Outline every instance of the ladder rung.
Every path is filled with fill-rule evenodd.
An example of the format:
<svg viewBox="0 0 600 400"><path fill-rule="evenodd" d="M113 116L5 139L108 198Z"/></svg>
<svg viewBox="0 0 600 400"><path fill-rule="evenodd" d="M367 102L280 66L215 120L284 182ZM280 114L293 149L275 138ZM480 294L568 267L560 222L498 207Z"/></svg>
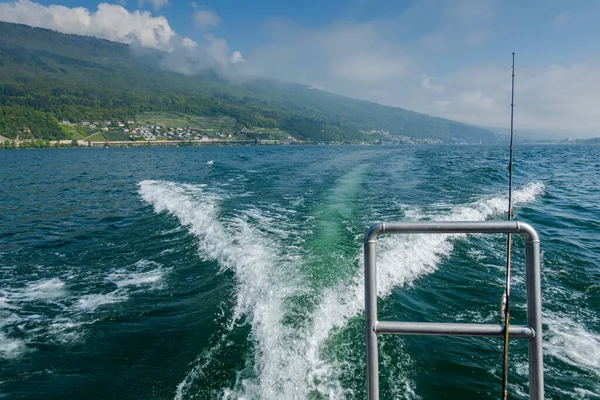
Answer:
<svg viewBox="0 0 600 400"><path fill-rule="evenodd" d="M503 336L504 329L504 325L488 324L458 323L438 323L416 322L395 322L379 321L373 327L374 332L378 334L394 334L417 335L465 336ZM529 325L509 325L509 336L516 338L526 338L530 339L535 337L535 331Z"/></svg>

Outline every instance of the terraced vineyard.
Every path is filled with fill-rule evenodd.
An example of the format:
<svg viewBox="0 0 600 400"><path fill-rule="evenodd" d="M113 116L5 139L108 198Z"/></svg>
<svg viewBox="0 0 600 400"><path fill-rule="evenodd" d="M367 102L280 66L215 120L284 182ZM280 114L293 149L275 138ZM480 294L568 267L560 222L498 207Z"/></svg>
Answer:
<svg viewBox="0 0 600 400"><path fill-rule="evenodd" d="M150 125L156 125L165 127L180 128L200 129L208 131L214 131L225 132L229 131L233 132L235 129L236 119L225 116L212 117L198 116L186 114L162 113L145 113L136 116L136 120L137 124Z"/></svg>

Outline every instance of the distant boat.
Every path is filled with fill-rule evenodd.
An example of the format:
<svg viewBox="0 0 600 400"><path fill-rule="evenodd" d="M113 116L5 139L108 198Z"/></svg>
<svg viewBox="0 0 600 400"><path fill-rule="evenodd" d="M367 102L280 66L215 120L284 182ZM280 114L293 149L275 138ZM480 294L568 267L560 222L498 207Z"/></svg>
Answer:
<svg viewBox="0 0 600 400"><path fill-rule="evenodd" d="M214 163L214 161L212 160L210 160L205 164L209 165L213 165Z"/></svg>

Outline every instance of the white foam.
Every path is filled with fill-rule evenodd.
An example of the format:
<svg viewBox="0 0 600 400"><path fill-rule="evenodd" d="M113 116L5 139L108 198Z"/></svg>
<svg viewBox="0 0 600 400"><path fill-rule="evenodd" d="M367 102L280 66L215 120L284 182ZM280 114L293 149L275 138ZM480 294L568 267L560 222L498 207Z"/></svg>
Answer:
<svg viewBox="0 0 600 400"><path fill-rule="evenodd" d="M238 284L236 303L233 313L232 324L244 317L248 319L257 343L256 364L255 368L260 376L260 386L246 381L246 387L252 387L257 391L254 397L263 398L292 398L298 393L297 389L306 388L306 384L297 380L290 374L284 382L281 374L281 370L288 371L296 358L301 363L301 357L287 353L285 343L295 332L292 328L286 329L281 325L284 300L303 286L297 279L298 274L293 272L293 262L289 259L283 260L277 252L278 246L258 230L240 218L231 219L224 224L218 220L218 197L204 192L202 188L157 181L142 181L140 185L140 193L143 199L153 205L156 212L165 211L174 216L198 238L198 247L200 256L205 259L218 261L221 268L233 270ZM189 386L200 373L197 368L191 372L196 376L189 376L179 385L176 398L182 398ZM303 381L306 375L302 376L296 375Z"/></svg>
<svg viewBox="0 0 600 400"><path fill-rule="evenodd" d="M115 291L105 294L93 294L85 295L77 300L76 307L87 312L95 311L99 307L103 305L117 303L127 300L128 296Z"/></svg>
<svg viewBox="0 0 600 400"><path fill-rule="evenodd" d="M61 309L61 303L67 293L64 282L57 278L32 281L22 286L3 289L0 301L0 344L0 358L11 359L17 358L24 353L33 350L27 344L31 337L46 334L44 316L31 312L30 306L36 307L40 302L54 309ZM25 334L25 337L14 338L9 334L15 329Z"/></svg>
<svg viewBox="0 0 600 400"><path fill-rule="evenodd" d="M27 335L32 334L36 330L44 330L38 326L42 317L37 314L23 311L30 304L40 302L50 304L55 307L61 306L56 302L66 296L65 284L59 278L52 278L33 281L28 283L24 286L4 289L1 291L2 295L0 298L0 329L20 326L25 322L34 322L36 327L31 329L27 328ZM0 331L0 358L5 358L9 359L17 357L30 349L26 345L27 339L8 337L6 332ZM19 327L19 330L25 330L25 327Z"/></svg>
<svg viewBox="0 0 600 400"><path fill-rule="evenodd" d="M146 260L140 260L135 265L136 270L134 271L122 269L115 271L107 276L106 280L110 281L117 285L118 288L149 286L155 288L159 288L162 279L166 271L158 263Z"/></svg>
<svg viewBox="0 0 600 400"><path fill-rule="evenodd" d="M66 294L64 282L57 278L53 278L51 279L45 279L27 283L25 287L12 289L5 291L4 303L18 302L49 301L54 300L64 296Z"/></svg>
<svg viewBox="0 0 600 400"><path fill-rule="evenodd" d="M92 324L96 321L73 321L68 318L61 317L54 321L52 323L48 328L48 333L54 338L55 342L65 345L79 343L83 341L86 332L82 329L84 325Z"/></svg>
<svg viewBox="0 0 600 400"><path fill-rule="evenodd" d="M275 235L279 238L286 239L295 234L295 230L297 230L297 225L289 223L289 215L297 213L295 212L297 211L277 206L274 203L267 206L274 211L272 212L268 212L253 208L248 209L241 212L243 216L247 217L252 220L252 225L257 227L263 232Z"/></svg>
<svg viewBox="0 0 600 400"><path fill-rule="evenodd" d="M14 305L10 304L9 299L6 297L0 297L0 309L4 308L5 309L16 309L19 308Z"/></svg>
<svg viewBox="0 0 600 400"><path fill-rule="evenodd" d="M52 343L56 345L67 345L80 342L85 338L85 327L90 321L90 316L103 306L126 301L132 294L161 288L167 271L161 264L146 260L141 260L133 265L113 271L106 275L105 271L95 271L87 270L85 274L76 274L73 269L63 276L36 280L17 286L0 289L0 358L14 358L26 351L35 351L38 343ZM109 293L79 292L69 289L66 283L72 280L76 282L83 278L88 288L106 287L106 281L115 285ZM19 336L15 337L14 332L19 332ZM91 290L102 291L100 288Z"/></svg>
<svg viewBox="0 0 600 400"><path fill-rule="evenodd" d="M273 241L287 238L280 233L256 228L247 222L248 217L259 225L272 223L271 217L254 209L241 214L244 218L230 219L224 222L219 219L219 197L197 186L160 181L144 181L139 184L141 198L152 205L157 213L166 212L176 217L198 240L199 255L204 259L218 261L222 268L234 271L238 285L237 296L232 323L246 316L256 342L254 374L257 378L240 378L234 388L225 389L223 398L264 398L307 398L315 392L326 398L346 398L347 392L341 387L336 370L341 367L323 356L322 351L333 330L346 326L348 320L362 312L364 301L362 269L359 269L352 280L324 290L321 302L304 328L282 324L286 299L307 290L294 255L282 255L281 243ZM379 269L378 282L380 296L388 296L394 288L410 284L421 276L434 271L442 258L447 256L453 251L453 240L461 235L412 235L381 238L379 243L378 262ZM499 197L480 200L469 205L453 208L449 213L438 215L424 215L428 218L440 220L481 220L502 212L507 203ZM514 192L514 205L529 201L544 190L542 184L532 184ZM177 389L176 398L184 398L196 379L202 379L202 367L196 365ZM407 380L401 378L398 390L414 391ZM358 266L363 258L357 253Z"/></svg>
<svg viewBox="0 0 600 400"><path fill-rule="evenodd" d="M233 270L240 284L234 318L236 320L254 310L258 298L267 292L276 293L270 288L273 271L267 271L268 267L274 265L275 256L269 249L273 247L271 243L267 243L266 238L241 219L234 219L228 225L229 230L217 219L219 196L204 192L203 187L191 185L179 185L171 182L155 181L142 181L140 185L140 193L143 199L154 206L155 213L166 212L173 215L199 239L198 246L200 256L205 259L218 261L222 268Z"/></svg>
<svg viewBox="0 0 600 400"><path fill-rule="evenodd" d="M99 307L105 305L118 303L128 300L131 294L141 290L147 290L158 289L162 287L162 280L166 271L161 265L155 262L146 260L140 260L132 267L135 269L119 269L106 276L105 280L114 283L117 287L117 289L108 293L102 293L88 294L79 298L76 304L77 308L86 312L93 312Z"/></svg>
<svg viewBox="0 0 600 400"><path fill-rule="evenodd" d="M600 399L600 390L593 392L589 390L582 388L575 388L574 390L579 396L579 398L584 399ZM569 395L569 392L564 394Z"/></svg>
<svg viewBox="0 0 600 400"><path fill-rule="evenodd" d="M112 278L118 287L135 286L140 286L145 285L154 284L160 281L162 277L162 271L157 272L153 271L148 272L136 273L121 273L117 272L111 275Z"/></svg>
<svg viewBox="0 0 600 400"><path fill-rule="evenodd" d="M0 359L14 359L19 357L24 354L28 350L25 342L19 339L9 338L2 332L0 330Z"/></svg>
<svg viewBox="0 0 600 400"><path fill-rule="evenodd" d="M575 367L588 370L600 377L600 335L591 332L581 323L567 316L549 315L545 315L544 320L548 325L548 330L545 334L543 346L549 355Z"/></svg>

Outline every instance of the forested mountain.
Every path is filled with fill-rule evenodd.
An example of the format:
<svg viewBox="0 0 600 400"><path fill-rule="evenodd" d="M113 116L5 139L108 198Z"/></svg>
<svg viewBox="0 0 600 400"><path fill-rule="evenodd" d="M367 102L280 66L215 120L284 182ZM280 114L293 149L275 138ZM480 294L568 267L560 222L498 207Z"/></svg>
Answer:
<svg viewBox="0 0 600 400"><path fill-rule="evenodd" d="M432 117L398 108L343 97L298 84L284 83L265 79L232 83L213 73L189 76L161 69L164 54L156 51L136 51L129 45L88 37L64 34L44 29L0 22L0 135L9 137L66 138L56 122L61 120L130 119L141 113L159 111L211 116L223 115L235 118L239 127L279 128L301 139L362 141L382 138L379 134L369 135L363 132L374 130L388 131L391 135L438 139L446 141L493 142L493 134L487 130L444 119Z"/></svg>

